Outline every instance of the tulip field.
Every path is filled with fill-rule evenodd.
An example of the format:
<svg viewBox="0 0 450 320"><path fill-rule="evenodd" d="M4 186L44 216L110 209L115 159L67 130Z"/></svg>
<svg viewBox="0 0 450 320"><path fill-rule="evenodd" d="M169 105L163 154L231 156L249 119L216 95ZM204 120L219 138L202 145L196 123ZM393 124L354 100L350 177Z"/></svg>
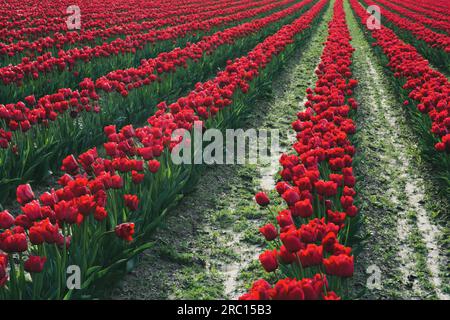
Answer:
<svg viewBox="0 0 450 320"><path fill-rule="evenodd" d="M450 299L450 0L66 0L5 0L0 9L0 300L135 300L307 300ZM238 162L240 141L246 154L279 141L276 151L271 150L264 160ZM229 130L250 134L237 137L237 149L228 147ZM226 153L226 163L219 160L222 152ZM272 137L263 142L269 129ZM251 133L259 134L252 144Z"/></svg>

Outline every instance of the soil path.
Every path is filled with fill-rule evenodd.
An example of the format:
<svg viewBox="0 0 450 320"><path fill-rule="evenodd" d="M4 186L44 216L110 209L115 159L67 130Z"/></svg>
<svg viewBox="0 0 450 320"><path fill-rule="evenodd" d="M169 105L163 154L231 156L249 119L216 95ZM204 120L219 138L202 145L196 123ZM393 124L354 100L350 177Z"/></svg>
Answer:
<svg viewBox="0 0 450 320"><path fill-rule="evenodd" d="M355 95L360 104L357 119L358 131L354 138L358 149L358 155L355 162L361 211L363 220L359 236L362 240L356 251L357 270L354 279L354 297L371 298L393 298L416 299L433 298L448 299L448 274L445 269L448 263L443 246L443 230L433 218L436 214L436 207L432 202L439 202L430 183L432 179L426 167L421 164L416 137L407 126L406 114L401 103L390 90L390 84L386 79L377 58L373 53L360 28L346 3L347 19L353 40L352 45L356 50L353 56L354 77L360 81ZM381 287L368 289L366 284L369 275L365 272L372 264L381 270ZM449 207L443 202L439 210L445 210Z"/></svg>

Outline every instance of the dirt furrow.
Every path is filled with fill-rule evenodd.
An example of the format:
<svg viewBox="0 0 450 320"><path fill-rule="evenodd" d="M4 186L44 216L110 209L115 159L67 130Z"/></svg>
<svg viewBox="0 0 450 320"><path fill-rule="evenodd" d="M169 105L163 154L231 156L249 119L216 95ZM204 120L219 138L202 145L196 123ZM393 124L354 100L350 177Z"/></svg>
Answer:
<svg viewBox="0 0 450 320"><path fill-rule="evenodd" d="M446 260L438 240L441 236L440 228L431 219L424 200L427 190L423 187L426 173L412 160L415 156L412 152L418 148L411 130L407 127L402 105L391 91L376 57L372 52L353 16L349 14L348 19L353 39L353 45L356 49L354 56L354 65L355 77L361 82L356 94L360 104L357 122L359 130L355 138L359 153L356 167L358 172L361 209L364 219L360 235L363 239L357 259L358 266L355 281L358 293L367 298L447 298L441 289L440 270L446 267ZM382 269L381 290L368 290L363 282L368 276L365 271L372 263ZM345 9L350 13L348 4Z"/></svg>

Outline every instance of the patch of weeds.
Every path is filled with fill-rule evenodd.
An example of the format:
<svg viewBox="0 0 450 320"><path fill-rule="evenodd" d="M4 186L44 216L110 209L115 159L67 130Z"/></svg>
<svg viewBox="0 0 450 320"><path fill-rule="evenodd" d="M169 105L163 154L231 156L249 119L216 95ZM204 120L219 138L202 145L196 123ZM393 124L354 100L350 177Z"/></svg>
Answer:
<svg viewBox="0 0 450 320"><path fill-rule="evenodd" d="M259 208L253 205L249 206L245 206L241 208L239 208L239 212L241 216L247 219L254 220L258 220L264 218L265 215L267 211Z"/></svg>
<svg viewBox="0 0 450 320"><path fill-rule="evenodd" d="M194 268L184 268L176 277L177 286L175 286L173 294L176 299L180 299L193 300L193 299L206 300L218 299L223 297L224 286L222 280L220 272L216 269L212 269L207 272L204 269Z"/></svg>
<svg viewBox="0 0 450 320"><path fill-rule="evenodd" d="M428 251L426 245L423 240L420 231L417 226L417 216L416 212L411 210L407 213L411 227L411 232L408 237L409 244L414 248L414 254L416 269L416 275L420 284L425 291L429 293L428 298L435 299L437 298L433 284L429 280L432 276L427 264L427 259Z"/></svg>
<svg viewBox="0 0 450 320"><path fill-rule="evenodd" d="M160 257L166 260L180 264L185 265L193 264L194 262L194 256L192 253L182 252L181 253L176 250L178 249L168 246L164 245L159 248L158 253Z"/></svg>
<svg viewBox="0 0 450 320"><path fill-rule="evenodd" d="M232 262L237 261L240 257L239 253L238 253L230 247L219 247L214 249L211 253L211 257L214 258L219 259L224 262Z"/></svg>
<svg viewBox="0 0 450 320"><path fill-rule="evenodd" d="M217 223L219 227L224 228L228 227L229 226L234 223L235 219L233 210L227 209L221 209L223 210L214 211L211 216L211 218L212 222Z"/></svg>
<svg viewBox="0 0 450 320"><path fill-rule="evenodd" d="M243 238L242 240L249 243L253 245L261 246L265 243L264 239L257 229L252 229L247 229L244 233Z"/></svg>

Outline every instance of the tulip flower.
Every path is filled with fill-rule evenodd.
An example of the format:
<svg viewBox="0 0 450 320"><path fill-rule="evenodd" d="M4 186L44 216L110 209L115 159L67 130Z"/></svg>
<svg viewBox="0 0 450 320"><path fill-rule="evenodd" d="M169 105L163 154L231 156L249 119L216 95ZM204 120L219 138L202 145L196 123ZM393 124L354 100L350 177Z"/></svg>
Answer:
<svg viewBox="0 0 450 320"><path fill-rule="evenodd" d="M268 206L266 205L270 204L270 200L267 195L263 192L259 192L255 195L255 199L258 205L263 206Z"/></svg>
<svg viewBox="0 0 450 320"><path fill-rule="evenodd" d="M263 267L267 272L271 272L277 269L278 267L277 257L277 253L276 250L272 251L267 250L259 256L259 259Z"/></svg>
<svg viewBox="0 0 450 320"><path fill-rule="evenodd" d="M159 161L155 160L151 160L149 161L148 162L148 167L150 172L155 173L159 170L160 165Z"/></svg>
<svg viewBox="0 0 450 320"><path fill-rule="evenodd" d="M341 277L352 277L354 269L353 256L349 256L344 254L334 255L328 258L323 260L323 262L327 274L334 275Z"/></svg>
<svg viewBox="0 0 450 320"><path fill-rule="evenodd" d="M17 202L19 202L19 204L24 205L29 202L35 199L35 196L31 187L29 184L24 184L26 185L19 185L17 188L16 192L17 198Z"/></svg>
<svg viewBox="0 0 450 320"><path fill-rule="evenodd" d="M278 232L276 228L273 224L266 224L266 225L260 228L259 230L264 236L267 241L269 241L273 240L278 236Z"/></svg>
<svg viewBox="0 0 450 320"><path fill-rule="evenodd" d="M7 211L9 210L5 210L0 212L0 229L7 229L11 227L14 223L14 217Z"/></svg>
<svg viewBox="0 0 450 320"><path fill-rule="evenodd" d="M128 242L130 242L134 239L132 237L134 233L134 227L135 227L134 223L122 223L124 224L117 225L115 228L115 232L118 237Z"/></svg>
<svg viewBox="0 0 450 320"><path fill-rule="evenodd" d="M137 196L135 195L126 194L124 195L125 205L132 211L136 211L138 208L139 200Z"/></svg>
<svg viewBox="0 0 450 320"><path fill-rule="evenodd" d="M30 256L24 264L24 269L29 272L32 273L38 273L42 272L43 269L46 261L47 259L46 257L32 256Z"/></svg>

